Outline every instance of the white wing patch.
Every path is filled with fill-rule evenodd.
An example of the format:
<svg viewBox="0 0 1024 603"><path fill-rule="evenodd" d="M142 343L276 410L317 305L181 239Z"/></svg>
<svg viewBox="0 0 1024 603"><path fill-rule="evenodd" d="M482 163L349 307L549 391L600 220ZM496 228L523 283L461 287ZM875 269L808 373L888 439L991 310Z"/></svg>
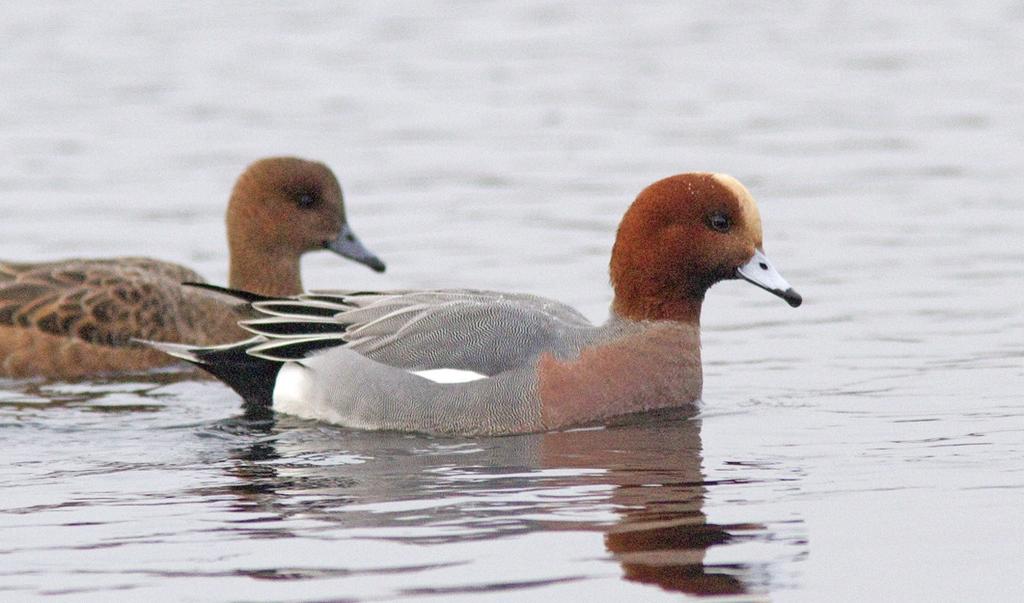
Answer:
<svg viewBox="0 0 1024 603"><path fill-rule="evenodd" d="M417 371L410 371L414 374L420 376L437 383L464 383L487 378L487 376L474 371L466 370L444 368L442 369L433 369Z"/></svg>

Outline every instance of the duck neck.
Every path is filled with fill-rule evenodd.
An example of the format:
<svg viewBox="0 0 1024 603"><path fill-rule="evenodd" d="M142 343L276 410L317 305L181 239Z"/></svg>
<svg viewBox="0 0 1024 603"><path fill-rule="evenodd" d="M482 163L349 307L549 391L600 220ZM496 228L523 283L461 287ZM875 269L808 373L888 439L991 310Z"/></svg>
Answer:
<svg viewBox="0 0 1024 603"><path fill-rule="evenodd" d="M703 295L699 297L687 297L666 299L660 296L628 296L616 295L612 305L613 312L620 317L636 321L674 321L699 326Z"/></svg>
<svg viewBox="0 0 1024 603"><path fill-rule="evenodd" d="M286 296L297 295L303 291L300 273L300 257L294 254L263 252L257 248L249 247L238 249L232 246L230 256L229 287L269 296Z"/></svg>

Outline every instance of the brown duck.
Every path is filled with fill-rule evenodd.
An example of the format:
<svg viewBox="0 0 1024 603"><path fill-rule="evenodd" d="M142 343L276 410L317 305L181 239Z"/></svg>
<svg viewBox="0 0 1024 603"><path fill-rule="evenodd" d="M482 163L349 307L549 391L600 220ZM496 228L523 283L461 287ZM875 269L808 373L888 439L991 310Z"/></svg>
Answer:
<svg viewBox="0 0 1024 603"><path fill-rule="evenodd" d="M137 342L138 338L208 345L233 341L245 334L236 324L244 312L238 302L181 283L204 281L200 275L184 266L148 258L127 257L104 259L74 259L42 263L0 263L0 376L19 378L37 376L66 379L118 372L145 370L169 364L174 360ZM236 182L229 201L226 218L230 261L229 286L265 295L284 296L301 293L300 256L309 251L327 249L382 272L386 266L360 243L347 223L340 184L325 164L289 157L261 159L248 167Z"/></svg>

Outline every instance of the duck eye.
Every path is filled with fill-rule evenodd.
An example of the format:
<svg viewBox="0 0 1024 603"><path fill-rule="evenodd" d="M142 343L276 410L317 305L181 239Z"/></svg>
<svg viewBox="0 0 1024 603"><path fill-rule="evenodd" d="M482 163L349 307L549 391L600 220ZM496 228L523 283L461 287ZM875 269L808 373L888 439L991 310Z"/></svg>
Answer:
<svg viewBox="0 0 1024 603"><path fill-rule="evenodd" d="M732 224L730 219L725 213L716 212L710 216L708 222L710 227L714 230L720 232L727 232L730 228Z"/></svg>
<svg viewBox="0 0 1024 603"><path fill-rule="evenodd" d="M298 207L302 209L308 209L314 206L316 201L314 196L308 193L303 193L298 196L297 203Z"/></svg>

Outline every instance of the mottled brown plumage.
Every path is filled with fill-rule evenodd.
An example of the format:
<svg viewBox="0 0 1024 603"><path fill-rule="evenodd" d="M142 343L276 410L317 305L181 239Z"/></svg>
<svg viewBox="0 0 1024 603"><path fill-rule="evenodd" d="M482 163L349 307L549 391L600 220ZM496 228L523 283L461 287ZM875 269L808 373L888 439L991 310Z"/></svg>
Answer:
<svg viewBox="0 0 1024 603"><path fill-rule="evenodd" d="M170 364L169 357L137 343L143 339L210 345L235 340L246 335L236 324L247 312L235 302L203 290L183 286L182 282L205 282L199 274L180 265L147 258L127 257L104 259L74 259L42 263L0 263L0 375L10 377L80 378L104 373L143 370ZM229 202L227 219L230 254L230 286L268 295L288 295L302 292L298 260L306 251L336 246L336 241L344 233L364 254L356 259L382 270L382 263L359 246L347 227L340 187L332 172L322 164L294 158L268 158L253 163L238 179Z"/></svg>

